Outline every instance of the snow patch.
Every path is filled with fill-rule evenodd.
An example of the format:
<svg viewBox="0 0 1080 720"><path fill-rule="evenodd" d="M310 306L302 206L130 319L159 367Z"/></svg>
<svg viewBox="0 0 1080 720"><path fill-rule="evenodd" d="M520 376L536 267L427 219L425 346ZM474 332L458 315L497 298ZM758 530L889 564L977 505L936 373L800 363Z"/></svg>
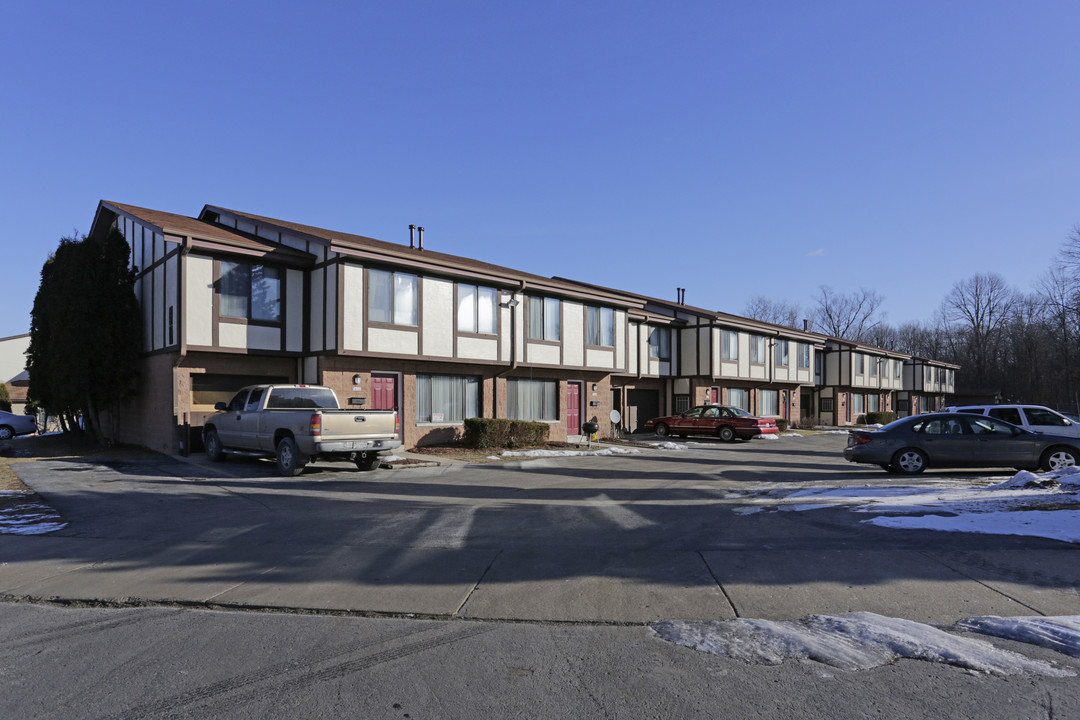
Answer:
<svg viewBox="0 0 1080 720"><path fill-rule="evenodd" d="M677 450L685 450L690 449L688 445L668 441L663 442L651 443L650 446L660 449Z"/></svg>
<svg viewBox="0 0 1080 720"><path fill-rule="evenodd" d="M925 624L863 612L835 615L815 615L796 621L775 621L746 619L718 622L663 621L652 625L651 630L662 639L699 650L753 664L779 665L786 659L809 659L846 671L867 670L906 658L946 664L995 675L1033 674L1057 677L1075 676L1072 670L997 648L987 641L957 636Z"/></svg>
<svg viewBox="0 0 1080 720"><path fill-rule="evenodd" d="M958 629L969 630L988 635L1010 639L1047 648L1075 657L1080 657L1080 616L1044 617L1040 616L1016 617L980 616L964 619L956 625Z"/></svg>
<svg viewBox="0 0 1080 720"><path fill-rule="evenodd" d="M57 511L40 500L36 494L15 491L0 493L0 534L36 535L57 531L67 526Z"/></svg>
<svg viewBox="0 0 1080 720"><path fill-rule="evenodd" d="M542 449L523 451L503 451L500 457L564 457L623 455L641 453L637 448L609 447L604 449L583 451L575 450L550 450Z"/></svg>

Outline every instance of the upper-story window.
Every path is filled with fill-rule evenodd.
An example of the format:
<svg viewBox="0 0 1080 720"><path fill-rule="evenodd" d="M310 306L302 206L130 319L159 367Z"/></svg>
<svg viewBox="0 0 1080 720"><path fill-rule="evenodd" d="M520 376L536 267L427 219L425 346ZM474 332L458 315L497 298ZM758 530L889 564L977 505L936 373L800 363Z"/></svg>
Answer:
<svg viewBox="0 0 1080 720"><path fill-rule="evenodd" d="M369 291L368 293L369 321L392 324L417 326L418 322L418 279L416 275L371 269L368 274Z"/></svg>
<svg viewBox="0 0 1080 720"><path fill-rule="evenodd" d="M865 373L865 356L860 353L853 353L855 364L855 374L861 375Z"/></svg>
<svg viewBox="0 0 1080 720"><path fill-rule="evenodd" d="M902 361L897 358L894 362L894 378L900 379L902 372Z"/></svg>
<svg viewBox="0 0 1080 720"><path fill-rule="evenodd" d="M810 368L811 351L810 343L800 343L798 347L798 368Z"/></svg>
<svg viewBox="0 0 1080 720"><path fill-rule="evenodd" d="M750 362L764 364L766 361L766 337L757 335L750 335Z"/></svg>
<svg viewBox="0 0 1080 720"><path fill-rule="evenodd" d="M614 310L609 307L586 307L586 327L587 345L610 347L614 347Z"/></svg>
<svg viewBox="0 0 1080 720"><path fill-rule="evenodd" d="M650 358L662 360L669 360L671 356L670 349L670 329L654 327L650 329L649 342L649 354Z"/></svg>
<svg viewBox="0 0 1080 720"><path fill-rule="evenodd" d="M868 359L869 361L869 373L871 377L878 377L878 368L879 358L872 357Z"/></svg>
<svg viewBox="0 0 1080 720"><path fill-rule="evenodd" d="M466 285L457 285L458 299L457 328L459 332L490 334L496 334L496 325L498 293L496 289L482 286Z"/></svg>
<svg viewBox="0 0 1080 720"><path fill-rule="evenodd" d="M789 346L787 340L779 340L776 345L775 350L775 364L778 366L789 366Z"/></svg>
<svg viewBox="0 0 1080 720"><path fill-rule="evenodd" d="M277 323L281 321L281 270L277 268L242 262L236 262L221 260L220 265L221 272L220 293L220 316L225 317Z"/></svg>
<svg viewBox="0 0 1080 720"><path fill-rule="evenodd" d="M721 347L722 359L727 360L738 360L738 332L733 330L721 330Z"/></svg>
<svg viewBox="0 0 1080 720"><path fill-rule="evenodd" d="M928 385L932 383L932 368L928 366L924 366L924 384Z"/></svg>
<svg viewBox="0 0 1080 720"><path fill-rule="evenodd" d="M560 341L561 337L561 305L560 300L553 298L528 297L528 339L537 340Z"/></svg>

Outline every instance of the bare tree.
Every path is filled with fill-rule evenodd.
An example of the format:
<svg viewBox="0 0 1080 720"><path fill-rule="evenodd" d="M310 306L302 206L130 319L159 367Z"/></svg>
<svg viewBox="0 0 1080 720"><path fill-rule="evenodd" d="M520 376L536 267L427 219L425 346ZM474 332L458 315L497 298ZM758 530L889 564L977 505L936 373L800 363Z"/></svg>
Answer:
<svg viewBox="0 0 1080 720"><path fill-rule="evenodd" d="M822 285L816 301L817 306L813 314L814 325L820 331L831 336L859 342L868 342L883 318L877 314L884 298L875 291L863 288L849 295L839 294L826 285Z"/></svg>
<svg viewBox="0 0 1080 720"><path fill-rule="evenodd" d="M1016 301L1016 296L1002 277L994 273L975 275L954 285L944 302L944 313L948 327L952 330L957 352L963 357L964 363L972 372L972 382L977 386L984 386L993 379L991 371L995 367L1004 332Z"/></svg>
<svg viewBox="0 0 1080 720"><path fill-rule="evenodd" d="M783 300L773 300L765 296L754 296L747 304L743 314L746 317L760 321L799 329L801 327L799 322L800 308L796 304Z"/></svg>

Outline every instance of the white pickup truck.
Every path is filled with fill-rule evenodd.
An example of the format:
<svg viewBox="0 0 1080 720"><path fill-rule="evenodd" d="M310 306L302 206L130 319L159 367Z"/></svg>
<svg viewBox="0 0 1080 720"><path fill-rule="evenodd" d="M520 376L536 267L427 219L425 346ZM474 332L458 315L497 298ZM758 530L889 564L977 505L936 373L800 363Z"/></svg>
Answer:
<svg viewBox="0 0 1080 720"><path fill-rule="evenodd" d="M318 458L353 461L361 471L373 470L379 466L381 455L401 446L400 427L396 410L358 410L340 409L337 398L330 388L321 386L268 384L249 386L240 390L228 404L220 402L214 406L218 412L206 419L203 430L204 447L208 458L215 462L223 460L228 453L276 458L278 473L287 476L299 475L307 463Z"/></svg>

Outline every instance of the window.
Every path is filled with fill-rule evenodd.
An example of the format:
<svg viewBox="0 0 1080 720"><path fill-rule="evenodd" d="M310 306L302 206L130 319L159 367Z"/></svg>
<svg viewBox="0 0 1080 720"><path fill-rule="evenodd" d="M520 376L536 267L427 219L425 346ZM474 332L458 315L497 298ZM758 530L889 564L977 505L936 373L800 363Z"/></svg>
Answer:
<svg viewBox="0 0 1080 720"><path fill-rule="evenodd" d="M740 388L731 388L728 392L728 404L749 412L749 390Z"/></svg>
<svg viewBox="0 0 1080 720"><path fill-rule="evenodd" d="M458 304L457 315L458 331L471 333L496 334L496 324L498 291L493 288L458 284Z"/></svg>
<svg viewBox="0 0 1080 720"><path fill-rule="evenodd" d="M861 375L865 373L865 356L861 353L853 353L853 357L855 365L855 372L857 375Z"/></svg>
<svg viewBox="0 0 1080 720"><path fill-rule="evenodd" d="M835 398L822 398L820 401L820 410L823 412L833 412L835 408Z"/></svg>
<svg viewBox="0 0 1080 720"><path fill-rule="evenodd" d="M868 358L869 362L869 373L871 377L876 378L878 375L878 364L881 359L872 357Z"/></svg>
<svg viewBox="0 0 1080 720"><path fill-rule="evenodd" d="M651 328L649 339L649 348L650 358L665 360L670 360L670 328Z"/></svg>
<svg viewBox="0 0 1080 720"><path fill-rule="evenodd" d="M257 387L252 390L248 399L244 407L245 412L251 412L259 410L260 402L265 388Z"/></svg>
<svg viewBox="0 0 1080 720"><path fill-rule="evenodd" d="M369 319L373 322L416 326L418 322L418 296L417 291L418 279L415 275L371 269L368 274L369 290L368 296L369 304Z"/></svg>
<svg viewBox="0 0 1080 720"><path fill-rule="evenodd" d="M418 374L416 378L416 392L417 422L424 423L461 423L467 418L479 416L479 381L477 377L428 375Z"/></svg>
<svg viewBox="0 0 1080 720"><path fill-rule="evenodd" d="M731 330L721 330L722 350L722 359L727 360L738 360L738 332Z"/></svg>
<svg viewBox="0 0 1080 720"><path fill-rule="evenodd" d="M225 317L277 323L281 318L280 300L281 282L281 271L277 268L247 263L222 260L220 264L221 273L220 290L220 315Z"/></svg>
<svg viewBox="0 0 1080 720"><path fill-rule="evenodd" d="M857 415L865 413L864 402L864 395L860 393L856 393L852 395L852 412Z"/></svg>
<svg viewBox="0 0 1080 720"><path fill-rule="evenodd" d="M867 412L878 412L880 408L880 396L877 394L870 394L866 396L866 408Z"/></svg>
<svg viewBox="0 0 1080 720"><path fill-rule="evenodd" d="M779 340L776 345L775 350L775 362L777 366L787 366L789 363L789 343L785 340Z"/></svg>
<svg viewBox="0 0 1080 720"><path fill-rule="evenodd" d="M553 298L528 297L528 339L535 340L560 341L561 336L560 300Z"/></svg>
<svg viewBox="0 0 1080 720"><path fill-rule="evenodd" d="M778 395L778 390L760 390L758 394L759 396L759 415L766 416L775 416L779 414Z"/></svg>
<svg viewBox="0 0 1080 720"><path fill-rule="evenodd" d="M1058 426L1062 427L1070 424L1066 418L1056 413L1046 409L1031 407L1024 407L1023 410L1027 417L1028 421L1031 425L1046 426Z"/></svg>
<svg viewBox="0 0 1080 720"><path fill-rule="evenodd" d="M929 367L924 367L924 384L929 385L932 380L932 369Z"/></svg>
<svg viewBox="0 0 1080 720"><path fill-rule="evenodd" d="M557 382L553 380L539 380L517 379L512 378L507 380L507 412L508 418L513 419L537 421L558 421L557 394Z"/></svg>
<svg viewBox="0 0 1080 720"><path fill-rule="evenodd" d="M897 402L897 411L903 413L909 412L910 406L910 400L907 398L900 398Z"/></svg>
<svg viewBox="0 0 1080 720"><path fill-rule="evenodd" d="M766 339L764 336L750 335L750 362L762 364L766 362Z"/></svg>
<svg viewBox="0 0 1080 720"><path fill-rule="evenodd" d="M894 378L900 379L902 370L902 362L898 359L893 361L894 363Z"/></svg>
<svg viewBox="0 0 1080 720"><path fill-rule="evenodd" d="M798 368L810 368L811 349L810 344L806 343L800 343L798 346Z"/></svg>
<svg viewBox="0 0 1080 720"><path fill-rule="evenodd" d="M593 307L586 307L586 316L587 344L595 346L614 347L614 312L613 308Z"/></svg>
<svg viewBox="0 0 1080 720"><path fill-rule="evenodd" d="M690 396L684 394L674 396L675 412L678 413L684 413L690 408Z"/></svg>

